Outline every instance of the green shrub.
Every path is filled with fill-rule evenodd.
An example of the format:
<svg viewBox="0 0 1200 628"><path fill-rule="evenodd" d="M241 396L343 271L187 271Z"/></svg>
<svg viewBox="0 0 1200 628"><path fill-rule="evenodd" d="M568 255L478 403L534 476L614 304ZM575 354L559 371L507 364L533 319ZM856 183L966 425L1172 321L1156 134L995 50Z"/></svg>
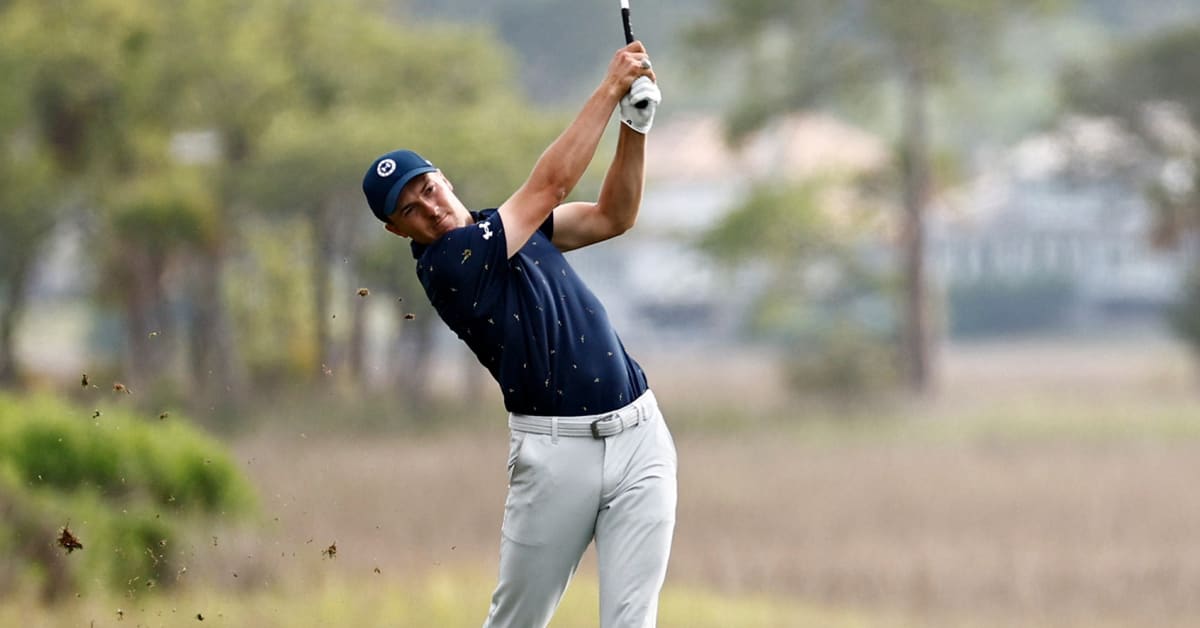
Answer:
<svg viewBox="0 0 1200 628"><path fill-rule="evenodd" d="M162 578L170 571L172 540L180 534L185 521L218 514L245 515L254 508L253 490L220 443L203 434L176 415L164 420L137 417L119 408L109 409L97 418L92 411L49 397L18 397L0 394L0 549L17 558L18 568L36 574L48 599L67 592L63 589L97 581L116 589L134 591L174 581ZM68 524L85 545L82 553L69 555L53 544L63 526Z"/></svg>
<svg viewBox="0 0 1200 628"><path fill-rule="evenodd" d="M898 381L897 359L893 344L853 323L843 322L834 325L808 342L795 344L784 360L784 372L789 387L796 392L840 400L858 399L893 389Z"/></svg>

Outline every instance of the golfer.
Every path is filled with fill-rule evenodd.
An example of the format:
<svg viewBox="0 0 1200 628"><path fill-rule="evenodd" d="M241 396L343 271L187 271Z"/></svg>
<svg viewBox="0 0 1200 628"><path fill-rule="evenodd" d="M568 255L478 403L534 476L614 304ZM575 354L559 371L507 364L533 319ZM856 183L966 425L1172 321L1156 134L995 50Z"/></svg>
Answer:
<svg viewBox="0 0 1200 628"><path fill-rule="evenodd" d="M639 41L616 52L605 76L575 119L541 155L527 180L495 210L469 211L455 195L451 181L429 161L407 149L380 156L366 172L362 187L373 212L393 234L410 239L419 278L438 315L467 344L501 387L511 432L508 462L509 486L502 527L499 579L484 626L492 628L546 627L589 543L595 539L599 570L601 627L654 627L659 593L665 578L676 510L676 454L673 441L640 366L626 353L601 304L563 257L563 253L620 235L633 226L640 206L644 176L644 146L660 97L648 55ZM564 202L591 162L611 115L618 108L622 122L616 150L596 202Z"/></svg>

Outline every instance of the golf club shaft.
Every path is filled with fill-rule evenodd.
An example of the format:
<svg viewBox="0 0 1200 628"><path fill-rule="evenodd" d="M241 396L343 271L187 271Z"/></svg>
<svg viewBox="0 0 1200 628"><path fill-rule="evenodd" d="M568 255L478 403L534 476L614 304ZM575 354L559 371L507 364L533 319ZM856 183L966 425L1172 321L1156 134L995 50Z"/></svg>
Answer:
<svg viewBox="0 0 1200 628"><path fill-rule="evenodd" d="M635 40L631 27L630 15L629 0L620 0L621 12L626 44L632 44Z"/></svg>
<svg viewBox="0 0 1200 628"><path fill-rule="evenodd" d="M629 0L620 0L621 13L625 38L627 45L633 43L635 39L632 32L630 15ZM648 102L644 100L634 103L635 108L642 109L648 106Z"/></svg>

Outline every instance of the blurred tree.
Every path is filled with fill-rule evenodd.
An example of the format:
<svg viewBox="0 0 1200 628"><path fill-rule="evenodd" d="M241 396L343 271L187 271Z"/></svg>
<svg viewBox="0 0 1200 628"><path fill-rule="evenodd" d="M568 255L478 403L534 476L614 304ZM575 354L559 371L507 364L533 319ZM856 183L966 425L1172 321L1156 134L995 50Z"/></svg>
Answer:
<svg viewBox="0 0 1200 628"><path fill-rule="evenodd" d="M1153 159L1145 185L1148 197L1156 211L1153 235L1156 245L1168 248L1183 248L1192 264L1181 300L1170 316L1175 330L1200 354L1200 273L1200 21L1138 39L1117 49L1110 58L1078 63L1068 69L1063 76L1064 100L1073 111L1117 117L1142 138Z"/></svg>
<svg viewBox="0 0 1200 628"><path fill-rule="evenodd" d="M850 399L895 385L897 373L895 323L885 303L890 290L881 271L866 266L861 249L874 235L868 202L843 198L834 203L837 190L844 190L849 182L832 179L797 183L768 183L755 186L742 202L700 237L699 248L727 267L748 271L759 288L757 301L750 305L749 331L752 336L786 347L784 372L796 391L815 393L839 399Z"/></svg>
<svg viewBox="0 0 1200 628"><path fill-rule="evenodd" d="M25 308L27 289L38 250L57 221L56 196L52 166L47 158L35 153L22 155L20 148L9 145L0 145L0 202L0 387L12 386L20 382L20 371L16 355L15 336L16 327ZM20 133L15 131L0 131L0 135L11 137Z"/></svg>
<svg viewBox="0 0 1200 628"><path fill-rule="evenodd" d="M125 372L145 390L161 387L174 364L171 348L177 347L175 318L163 278L197 253L211 248L216 240L215 201L205 181L192 172L177 170L157 173L126 182L104 199L108 210L107 259L108 269L100 283L102 292L117 298L123 310L127 347Z"/></svg>
<svg viewBox="0 0 1200 628"><path fill-rule="evenodd" d="M81 2L14 2L4 23L23 54L33 83L26 96L39 143L53 158L64 190L78 190L71 203L97 211L99 244L90 248L100 253L107 273L97 288L101 298L122 305L127 333L125 369L147 388L159 381L169 360L168 343L149 339L171 327L161 276L185 250L178 245L188 242L199 252L215 248L213 203L197 173L182 174L180 165L172 163L170 151L182 101L179 87L183 81L176 46L180 22L168 11L175 6L142 1L88 0ZM55 24L55 39L46 39L45 24ZM181 176L192 177L188 185L180 185Z"/></svg>
<svg viewBox="0 0 1200 628"><path fill-rule="evenodd" d="M219 416L231 416L242 405L249 385L230 310L228 259L237 252L240 214L256 210L238 197L235 180L254 158L261 135L277 112L286 109L296 93L288 83L288 57L276 44L279 23L290 6L309 4L276 0L248 4L224 0L199 3L172 3L160 6L167 45L164 54L172 70L162 95L173 102L171 133L188 132L197 146L161 155L205 170L213 197L212 237L191 266L187 298L192 380Z"/></svg>
<svg viewBox="0 0 1200 628"><path fill-rule="evenodd" d="M78 186L95 154L98 137L89 121L91 111L104 111L111 78L96 67L103 63L105 50L96 51L96 59L81 58L79 42L72 40L55 47L48 46L40 25L47 23L44 4L30 0L17 0L0 5L0 41L0 75L5 76L5 89L0 91L0 290L0 385L13 385L19 378L14 342L15 327L25 308L27 289L38 251L68 207L78 200Z"/></svg>
<svg viewBox="0 0 1200 628"><path fill-rule="evenodd" d="M289 384L309 385L317 360L313 329L316 323L311 312L313 283L303 270L309 268L313 254L305 223L301 217L286 217L265 212L259 215L245 216L239 220L238 238L242 245L230 264L227 288L231 316L239 338L239 348L246 362L248 374L258 392L269 399L271 392L286 390Z"/></svg>
<svg viewBox="0 0 1200 628"><path fill-rule="evenodd" d="M732 77L739 83L741 99L728 116L730 135L737 139L760 127L773 117L835 100L858 103L873 94L883 94L891 84L898 88L899 134L896 167L899 174L902 215L899 244L904 280L902 343L907 384L915 391L926 390L931 382L931 330L923 251L925 246L924 212L931 195L931 126L928 113L932 89L953 80L956 71L991 60L1006 20L1055 4L1052 0L977 0L922 0L904 3L887 0L834 1L830 0L716 0L716 14L692 27L688 35L693 51L711 61L723 77Z"/></svg>
<svg viewBox="0 0 1200 628"><path fill-rule="evenodd" d="M145 0L82 0L78 2L15 0L2 4L0 67L12 71L14 89L0 97L0 180L17 182L0 190L0 226L22 242L5 247L4 288L22 294L37 237L53 227L51 208L77 206L93 211L106 271L98 296L121 305L128 337L126 365L150 379L175 360L149 338L175 325L189 341L187 383L200 388L196 406L237 405L248 385L230 303L247 295L231 293L229 264L249 246L241 228L254 219L313 239L310 268L311 296L316 350L284 355L313 356L311 372L338 359L330 308L341 298L330 286L358 270L349 264L368 215L358 187L363 167L376 155L403 143L435 157L459 184L458 193L470 202L500 202L520 181L559 125L554 112L531 112L514 83L507 53L484 30L429 25L413 28L386 16L382 1L362 0L335 6L309 0L266 0L249 4L223 0L200 3L158 3ZM0 315L0 377L11 371L11 329L20 312L21 299L7 298ZM46 42L46 24L54 24L66 41ZM409 264L388 271L412 274ZM43 184L53 197L40 202Z"/></svg>
<svg viewBox="0 0 1200 628"><path fill-rule="evenodd" d="M403 144L435 157L443 169L465 173L459 194L491 198L514 191L554 129L554 116L529 116L512 82L508 56L485 32L454 27L432 27L398 38L394 28L365 14L315 5L308 12L291 14L280 24L279 45L291 62L289 86L297 92L261 134L259 152L240 173L239 188L248 199L270 210L304 217L315 248L310 263L318 367L323 371L348 356L363 356L361 349L338 350L331 327L335 268L349 270L343 262L362 258L352 254L363 231L354 228L369 217L359 187L363 170L374 156ZM430 345L427 317L421 319L416 355L428 355L419 349ZM349 338L362 340L364 318L357 315ZM411 264L392 264L385 272L410 274ZM337 295L338 300L353 300L355 287ZM392 238L390 245L408 251L403 242ZM362 364L348 364L350 372L361 372ZM404 60L380 65L378 59Z"/></svg>

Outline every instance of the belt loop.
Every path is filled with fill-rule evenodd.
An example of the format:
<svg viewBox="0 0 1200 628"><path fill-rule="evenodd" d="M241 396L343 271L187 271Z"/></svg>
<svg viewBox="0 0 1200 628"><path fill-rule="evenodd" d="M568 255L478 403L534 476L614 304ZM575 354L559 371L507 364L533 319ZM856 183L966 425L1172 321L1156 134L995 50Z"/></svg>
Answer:
<svg viewBox="0 0 1200 628"><path fill-rule="evenodd" d="M556 416L551 417L551 440L552 444L557 444L559 437L559 418Z"/></svg>

